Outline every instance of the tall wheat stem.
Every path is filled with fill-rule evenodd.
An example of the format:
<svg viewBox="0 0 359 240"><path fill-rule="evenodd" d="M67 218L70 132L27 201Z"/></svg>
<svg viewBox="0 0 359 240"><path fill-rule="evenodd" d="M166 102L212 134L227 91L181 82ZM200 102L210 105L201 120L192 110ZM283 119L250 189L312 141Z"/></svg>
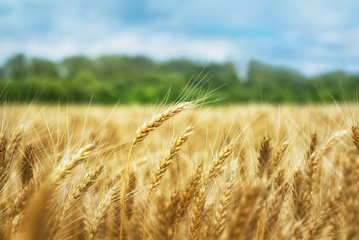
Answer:
<svg viewBox="0 0 359 240"><path fill-rule="evenodd" d="M123 192L121 212L121 216L120 231L120 240L122 240L123 230L124 215L125 205L125 199L127 188L127 184L129 172L129 168L130 156L135 145L135 142L133 142L129 151L126 165L125 176Z"/></svg>

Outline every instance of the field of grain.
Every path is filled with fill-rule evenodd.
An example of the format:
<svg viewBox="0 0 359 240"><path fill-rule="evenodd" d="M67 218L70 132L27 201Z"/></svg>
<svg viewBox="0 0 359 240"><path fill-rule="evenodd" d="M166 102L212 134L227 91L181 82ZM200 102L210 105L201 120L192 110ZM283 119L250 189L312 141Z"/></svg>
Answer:
<svg viewBox="0 0 359 240"><path fill-rule="evenodd" d="M179 103L171 106L143 107L58 106L20 105L5 104L0 106L1 125L0 146L0 239L207 239L359 239L359 128L356 124L359 118L359 105L278 106L254 105L209 108L190 103Z"/></svg>

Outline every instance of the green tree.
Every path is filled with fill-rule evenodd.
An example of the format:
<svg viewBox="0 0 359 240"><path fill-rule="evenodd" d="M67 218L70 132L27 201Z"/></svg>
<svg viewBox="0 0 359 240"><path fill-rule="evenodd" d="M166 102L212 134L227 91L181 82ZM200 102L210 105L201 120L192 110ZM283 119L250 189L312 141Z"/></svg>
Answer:
<svg viewBox="0 0 359 240"><path fill-rule="evenodd" d="M30 61L29 68L29 72L32 76L41 77L58 78L59 76L58 70L56 64L48 60L39 58L32 58Z"/></svg>
<svg viewBox="0 0 359 240"><path fill-rule="evenodd" d="M92 60L88 59L87 57L81 56L76 56L72 57L69 57L62 61L61 65L63 68L64 74L67 78L71 80L75 78L79 72L83 71L87 71L94 72L94 66Z"/></svg>
<svg viewBox="0 0 359 240"><path fill-rule="evenodd" d="M28 68L25 56L24 54L17 54L9 59L5 64L4 67L5 77L10 78L16 80L21 80L21 81L25 80L28 74Z"/></svg>

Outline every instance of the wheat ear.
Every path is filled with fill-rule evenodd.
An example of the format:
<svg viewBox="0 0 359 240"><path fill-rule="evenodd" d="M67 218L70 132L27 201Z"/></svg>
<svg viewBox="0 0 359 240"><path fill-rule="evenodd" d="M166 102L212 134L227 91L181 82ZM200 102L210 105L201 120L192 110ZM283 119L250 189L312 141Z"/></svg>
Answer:
<svg viewBox="0 0 359 240"><path fill-rule="evenodd" d="M271 139L268 135L268 137L264 137L261 143L260 153L258 159L258 164L259 162L257 175L260 179L261 178L266 174L267 174L267 169L270 162L272 152Z"/></svg>
<svg viewBox="0 0 359 240"><path fill-rule="evenodd" d="M321 219L316 219L316 221L314 225L309 229L309 235L308 239L310 240L314 240L320 238L320 234L321 234L325 227L329 225L331 219L337 214L338 214L338 209L340 205L341 198L341 194L337 194L336 196L327 203L327 205L321 214Z"/></svg>
<svg viewBox="0 0 359 240"><path fill-rule="evenodd" d="M119 189L115 184L107 193L105 196L98 205L95 214L90 220L90 221L88 225L88 235L91 240L95 238L95 234L97 233L99 226L102 222L102 221L110 206L116 199L118 196L117 191L118 193Z"/></svg>
<svg viewBox="0 0 359 240"><path fill-rule="evenodd" d="M1 135L1 153L3 158L1 164L0 187L1 191L4 187L7 181L10 174L10 169L13 165L14 158L16 153L19 148L20 143L24 130L25 129L21 126L16 129L9 142L7 142L7 139L5 135Z"/></svg>
<svg viewBox="0 0 359 240"><path fill-rule="evenodd" d="M155 187L159 184L161 179L163 175L167 170L171 164L174 158L178 153L182 146L188 139L192 133L193 127L189 126L179 135L174 143L171 147L169 151L161 162L151 179L151 184L149 188L146 200L145 206L144 223L143 240L145 239L146 229L146 225L147 209L148 203L151 193Z"/></svg>
<svg viewBox="0 0 359 240"><path fill-rule="evenodd" d="M203 181L203 184L205 187L211 184L213 181L219 174L225 161L228 157L231 154L232 150L233 143L231 142L223 148L221 150L215 157L212 162L209 168L209 170Z"/></svg>
<svg viewBox="0 0 359 240"><path fill-rule="evenodd" d="M57 239L57 236L58 230L64 218L66 213L70 210L81 197L82 196L86 194L90 188L95 182L96 180L102 172L104 168L104 164L101 164L91 172L85 175L82 182L77 187L73 193L73 194L68 197L65 201L63 206L59 213L55 215L51 221L53 227L52 236L55 236L54 239Z"/></svg>
<svg viewBox="0 0 359 240"><path fill-rule="evenodd" d="M95 182L96 180L103 171L104 167L103 163L102 163L94 170L84 176L83 180L73 193L65 202L64 208L64 212L67 212L79 199L82 195L86 194L90 188Z"/></svg>
<svg viewBox="0 0 359 240"><path fill-rule="evenodd" d="M268 215L265 222L262 234L264 239L271 239L270 236L275 226L276 225L280 214L281 208L289 186L288 184L284 184L283 186L277 187L273 201L269 205L268 210L268 214L266 214L266 216Z"/></svg>
<svg viewBox="0 0 359 240"><path fill-rule="evenodd" d="M281 145L275 156L271 161L271 165L268 172L268 178L270 178L273 173L277 170L289 145L289 141L284 141Z"/></svg>
<svg viewBox="0 0 359 240"><path fill-rule="evenodd" d="M21 126L16 129L14 134L10 140L7 151L8 152L10 156L9 157L9 162L12 162L13 158L15 154L15 153L19 147L19 143L20 143L24 130L23 126Z"/></svg>
<svg viewBox="0 0 359 240"><path fill-rule="evenodd" d="M70 173L73 168L79 164L89 156L92 152L94 148L93 144L88 145L77 153L74 158L73 158L65 164L56 170L54 172L50 178L50 187L55 187L55 191L57 186L59 186L63 178ZM34 188L35 184L34 177L30 181L22 190L17 196L9 209L8 218L7 220L10 221L18 214L23 210L26 203L31 193ZM53 193L53 191L50 192Z"/></svg>
<svg viewBox="0 0 359 240"><path fill-rule="evenodd" d="M293 185L292 195L293 197L293 204L295 209L294 211L295 219L299 221L305 218L306 214L305 198L304 193L305 195L304 189L303 178L304 180L302 171L300 169L296 170L294 174Z"/></svg>
<svg viewBox="0 0 359 240"><path fill-rule="evenodd" d="M206 186L203 185L199 187L198 193L194 201L195 201L193 207L193 212L190 220L189 235L189 239L191 240L195 240L199 239L199 235L201 224L203 219L203 215L206 197Z"/></svg>
<svg viewBox="0 0 359 240"><path fill-rule="evenodd" d="M178 136L174 144L171 146L170 150L160 164L151 179L151 185L149 189L149 193L151 193L154 188L158 185L163 175L167 170L171 164L173 160L175 155L178 154L178 153L182 146L188 139L190 135L192 135L193 131L192 133L193 127L189 126Z"/></svg>
<svg viewBox="0 0 359 240"><path fill-rule="evenodd" d="M194 198L199 186L201 178L202 178L202 163L200 163L197 168L195 175L191 177L191 178L186 187L181 195L179 204L178 204L176 216L174 224L173 239L175 239L176 238L177 228L178 223L181 219L186 214L192 200Z"/></svg>
<svg viewBox="0 0 359 240"><path fill-rule="evenodd" d="M95 148L95 144L89 144L82 148L72 157L57 168L50 176L50 185L53 189L52 194L55 194L58 188L65 177L70 174L73 169L89 157L93 152ZM49 222L49 229L50 235L55 235L57 234L58 226L57 222L61 221L64 213L63 211L61 211L61 212L53 217L52 221ZM63 210L68 211L65 209L67 209L72 205L66 206L66 201Z"/></svg>
<svg viewBox="0 0 359 240"><path fill-rule="evenodd" d="M308 161L309 160L311 156L314 152L315 151L318 144L318 137L316 133L314 133L313 135L312 133L311 140L308 151L306 152L305 159Z"/></svg>
<svg viewBox="0 0 359 240"><path fill-rule="evenodd" d="M194 105L190 102L185 102L169 107L168 109L152 118L150 121L146 122L140 127L136 133L136 137L132 143L128 155L126 165L124 185L123 190L123 198L121 208L121 215L120 236L120 240L122 240L123 234L123 228L124 218L126 194L127 190L127 184L129 171L129 167L130 157L133 149L137 143L142 141L151 132L163 124L167 120L184 110L189 108Z"/></svg>
<svg viewBox="0 0 359 240"><path fill-rule="evenodd" d="M232 194L232 189L234 182L234 177L231 175L227 180L225 188L222 194L222 196L219 202L219 206L218 206L215 214L214 225L213 239L220 239L221 236L224 231L226 223L227 223L228 219L228 212L227 214L229 203L230 205Z"/></svg>
<svg viewBox="0 0 359 240"><path fill-rule="evenodd" d="M157 205L158 213L157 211L156 218L157 234L156 239L169 239L172 235L172 228L174 223L178 205L180 201L180 195L178 192L174 192L176 193L172 194L170 202L167 201L166 197L162 196L159 198L156 205Z"/></svg>
<svg viewBox="0 0 359 240"><path fill-rule="evenodd" d="M321 148L317 148L311 155L307 164L306 172L308 177L307 181L306 198L307 213L310 213L313 205L314 192L315 193L317 189L316 189L319 176L319 160L320 160L330 151L337 139L341 138L343 135L347 133L347 131L340 131L335 133L330 137L328 141L325 146Z"/></svg>
<svg viewBox="0 0 359 240"><path fill-rule="evenodd" d="M232 150L233 143L231 142L223 148L221 150L214 158L209 168L208 173L204 176L200 185L198 188L197 196L195 198L193 209L193 213L191 217L189 230L191 240L199 239L199 233L203 217L205 201L207 195L207 191L209 187L213 183L214 179L218 176L226 159L227 159L230 154Z"/></svg>
<svg viewBox="0 0 359 240"><path fill-rule="evenodd" d="M359 154L359 128L357 124L352 127L352 138L354 145L356 149L356 154L349 154L349 161L345 163L344 168L344 185L343 189L344 197L344 203L347 215L347 224L346 239L357 239L359 235L359 229L358 231L359 221L359 203L358 199L359 191L359 162L358 158Z"/></svg>
<svg viewBox="0 0 359 240"><path fill-rule="evenodd" d="M243 237L243 233L246 229L246 226L250 218L251 213L252 213L256 206L258 199L264 188L263 184L259 183L257 183L250 188L243 197L239 206L239 210L237 214L236 214L231 222L229 229L228 238L228 240L233 239L246 239L244 235Z"/></svg>
<svg viewBox="0 0 359 240"><path fill-rule="evenodd" d="M5 157L6 157L7 142L7 138L5 134L3 132L0 137L0 191L2 191L3 187L5 184L7 172L7 162Z"/></svg>
<svg viewBox="0 0 359 240"><path fill-rule="evenodd" d="M191 177L191 178L187 186L183 191L180 202L178 210L176 219L179 219L183 217L187 211L188 208L198 188L202 174L202 162L197 168L195 175Z"/></svg>
<svg viewBox="0 0 359 240"><path fill-rule="evenodd" d="M17 215L23 211L28 200L30 195L34 193L33 192L35 187L35 181L32 179L21 191L16 197L14 201L11 204L9 208L7 218L7 222L11 222Z"/></svg>
<svg viewBox="0 0 359 240"><path fill-rule="evenodd" d="M358 125L354 125L353 127L352 125L352 138L354 145L356 149L357 155L359 155L359 127Z"/></svg>
<svg viewBox="0 0 359 240"><path fill-rule="evenodd" d="M88 144L88 145L78 151L78 153L72 158L68 161L66 162L56 170L51 180L51 183L55 185L59 185L61 180L65 178L74 168L88 158L93 152L95 148L95 144Z"/></svg>
<svg viewBox="0 0 359 240"><path fill-rule="evenodd" d="M22 184L23 186L27 184L31 179L33 177L34 159L35 156L34 149L33 145L30 142L25 148L25 150L23 158L22 158L20 170L21 170L21 176Z"/></svg>
<svg viewBox="0 0 359 240"><path fill-rule="evenodd" d="M136 137L133 144L143 141L145 137L149 135L150 133L151 132L160 126L167 120L186 109L187 109L192 106L192 102L183 102L185 103L180 103L176 105L170 107L166 110L158 115L154 117L149 121L144 123L138 130L136 133Z"/></svg>

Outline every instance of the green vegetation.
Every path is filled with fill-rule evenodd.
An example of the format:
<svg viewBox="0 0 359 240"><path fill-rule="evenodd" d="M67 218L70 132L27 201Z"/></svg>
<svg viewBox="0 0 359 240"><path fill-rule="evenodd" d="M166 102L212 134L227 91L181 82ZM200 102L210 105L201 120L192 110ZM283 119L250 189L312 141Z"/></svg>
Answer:
<svg viewBox="0 0 359 240"><path fill-rule="evenodd" d="M312 102L351 101L356 100L356 88L359 81L359 75L345 73L338 71L312 77L308 77L287 68L271 66L257 61L250 61L246 78L240 78L233 63L201 63L183 59L171 60L160 62L141 56L103 56L95 59L82 56L75 56L67 58L60 62L55 62L39 58L26 58L22 53L11 58L0 67L0 85L2 92L2 99L8 101L24 102L33 101L54 103L59 102L87 103L91 100L96 103L109 104L117 102L124 103L152 103L165 99L172 103L184 88L191 88L194 95L214 91L214 99L221 99L220 103L257 102L284 103L307 103Z"/></svg>

